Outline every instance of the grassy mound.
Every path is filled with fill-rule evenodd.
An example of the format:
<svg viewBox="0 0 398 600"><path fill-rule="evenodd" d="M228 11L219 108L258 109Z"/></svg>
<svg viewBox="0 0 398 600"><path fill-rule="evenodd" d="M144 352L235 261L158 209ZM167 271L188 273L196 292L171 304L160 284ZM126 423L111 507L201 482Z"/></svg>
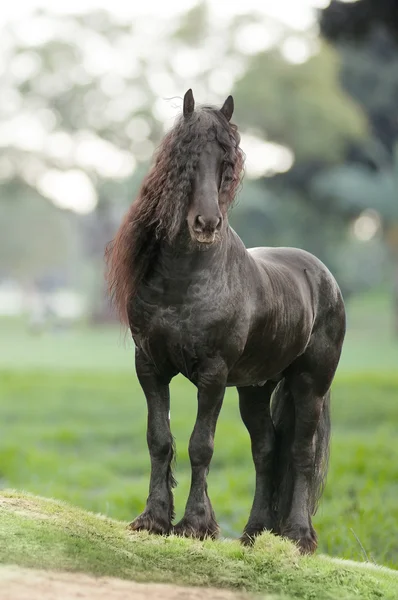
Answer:
<svg viewBox="0 0 398 600"><path fill-rule="evenodd" d="M296 548L288 542L268 534L261 536L252 549L243 548L237 541L199 542L173 537L163 538L129 532L126 524L84 511L61 502L13 492L3 492L0 496L0 563L43 569L80 572L101 576L108 576L144 582L161 582L182 585L219 587L273 595L284 600L293 598L308 599L396 599L398 587L398 572L368 564L337 560L323 556L300 557Z"/></svg>

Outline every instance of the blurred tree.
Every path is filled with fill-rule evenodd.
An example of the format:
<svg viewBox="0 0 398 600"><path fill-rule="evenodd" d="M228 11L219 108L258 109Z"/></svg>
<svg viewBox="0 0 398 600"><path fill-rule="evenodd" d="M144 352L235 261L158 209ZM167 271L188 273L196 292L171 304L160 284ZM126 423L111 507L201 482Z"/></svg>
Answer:
<svg viewBox="0 0 398 600"><path fill-rule="evenodd" d="M92 218L82 219L82 237L91 239L89 256L102 274L103 248L112 237L120 215L119 206L131 202L131 187L128 182L137 161L147 161L153 150L153 140L158 140L162 126L153 113L154 94L148 82L145 59L137 57L131 42L134 27L112 18L108 12L98 11L80 16L70 16L38 13L26 23L30 31L25 35L23 25L17 22L9 26L4 36L5 62L1 77L2 95L0 102L0 131L3 143L0 147L0 173L4 194L12 198L47 196L56 201L60 193L66 207L62 173L76 177L76 173L83 173L79 180L97 202ZM101 299L96 305L97 318L109 313L102 287L97 286L96 293ZM47 229L48 243L55 243L53 258L57 256L56 233L52 237ZM83 186L76 185L73 193L79 198ZM44 32L33 41L35 31ZM48 210L46 218L56 212ZM72 206L80 207L75 200ZM29 259L25 267L29 271Z"/></svg>
<svg viewBox="0 0 398 600"><path fill-rule="evenodd" d="M319 158L326 162L335 162L342 159L348 143L364 139L366 132L366 121L353 100L340 89L338 78L339 60L332 48L323 43L318 52L303 64L292 64L282 57L279 51L275 50L261 53L252 57L246 67L244 75L235 83L234 94L236 102L236 117L243 128L254 130L263 138L277 142L292 149L297 163Z"/></svg>
<svg viewBox="0 0 398 600"><path fill-rule="evenodd" d="M398 4L393 0L380 0L376 3L369 0L359 0L352 4L332 0L331 4L321 12L319 20L322 35L335 45L341 57L341 85L362 107L368 119L373 139L364 146L354 146L346 165L318 176L314 183L316 190L320 191L322 197L328 196L333 198L336 211L341 212L349 209L358 211L368 208L375 208L383 220L383 232L393 263L392 288L394 297L395 331L398 337L398 126L397 102L398 98Z"/></svg>
<svg viewBox="0 0 398 600"><path fill-rule="evenodd" d="M199 46L209 34L209 16L207 2L202 1L197 4L190 10L185 13L181 18L173 35L174 39L180 41L189 46Z"/></svg>
<svg viewBox="0 0 398 600"><path fill-rule="evenodd" d="M38 281L44 277L55 276L62 271L63 283L75 283L74 273L79 254L79 238L77 228L77 216L67 211L61 211L57 209L32 190L18 183L14 182L2 190L3 194L0 200L0 237L1 241L0 264L0 272L10 276L18 277L23 284L29 286L32 281Z"/></svg>
<svg viewBox="0 0 398 600"><path fill-rule="evenodd" d="M365 40L369 34L380 27L390 32L394 37L398 37L398 6L395 0L357 0L354 2L346 2L339 0L331 0L329 6L320 11L320 25L322 33L324 37L334 42L347 41L351 43Z"/></svg>

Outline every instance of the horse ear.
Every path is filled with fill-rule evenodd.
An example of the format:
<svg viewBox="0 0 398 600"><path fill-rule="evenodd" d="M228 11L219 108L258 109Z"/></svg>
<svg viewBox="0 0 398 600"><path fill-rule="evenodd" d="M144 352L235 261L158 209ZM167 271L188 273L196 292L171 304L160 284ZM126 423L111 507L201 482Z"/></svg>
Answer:
<svg viewBox="0 0 398 600"><path fill-rule="evenodd" d="M183 103L183 114L185 118L189 117L193 112L194 111L195 103L193 94L192 89L190 89L185 93Z"/></svg>
<svg viewBox="0 0 398 600"><path fill-rule="evenodd" d="M230 94L219 111L225 116L229 122L231 118L234 110L234 102L233 98Z"/></svg>

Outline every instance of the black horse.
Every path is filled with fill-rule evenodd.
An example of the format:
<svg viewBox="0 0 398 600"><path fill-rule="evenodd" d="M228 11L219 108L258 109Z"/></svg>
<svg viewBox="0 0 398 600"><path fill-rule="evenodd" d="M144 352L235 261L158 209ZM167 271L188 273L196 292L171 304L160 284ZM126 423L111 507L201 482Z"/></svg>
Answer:
<svg viewBox="0 0 398 600"><path fill-rule="evenodd" d="M228 223L227 214L242 176L243 159L237 127L230 123L234 102L230 95L220 110L210 106L196 110L191 89L184 96L183 115L159 146L156 160L116 236L107 249L109 287L122 319L130 327L136 347L136 371L148 404L147 440L151 459L150 489L145 511L131 523L132 529L164 534L173 533L201 538L216 536L219 530L207 491L206 479L213 452L214 433L227 386L237 386L242 419L250 434L256 477L255 495L250 516L241 539L246 544L265 529L295 540L303 554L315 551L318 542L311 521L325 482L328 463L330 428L330 388L339 360L345 332L345 312L340 290L327 268L314 256L302 250L290 248L257 248L248 250ZM174 450L169 418L169 382L180 372L198 388L197 420L188 446L193 476L184 516L173 528L172 462Z"/></svg>

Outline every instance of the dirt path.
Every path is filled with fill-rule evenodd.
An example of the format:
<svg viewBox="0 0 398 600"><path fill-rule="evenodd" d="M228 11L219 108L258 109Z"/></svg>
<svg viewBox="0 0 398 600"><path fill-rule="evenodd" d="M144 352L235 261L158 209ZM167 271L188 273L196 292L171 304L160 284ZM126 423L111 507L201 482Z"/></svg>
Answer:
<svg viewBox="0 0 398 600"><path fill-rule="evenodd" d="M54 572L34 570L11 566L0 566L0 600L159 600L248 600L248 596L227 591L205 588L191 588L160 584L143 584L112 578L97 578L83 574Z"/></svg>

